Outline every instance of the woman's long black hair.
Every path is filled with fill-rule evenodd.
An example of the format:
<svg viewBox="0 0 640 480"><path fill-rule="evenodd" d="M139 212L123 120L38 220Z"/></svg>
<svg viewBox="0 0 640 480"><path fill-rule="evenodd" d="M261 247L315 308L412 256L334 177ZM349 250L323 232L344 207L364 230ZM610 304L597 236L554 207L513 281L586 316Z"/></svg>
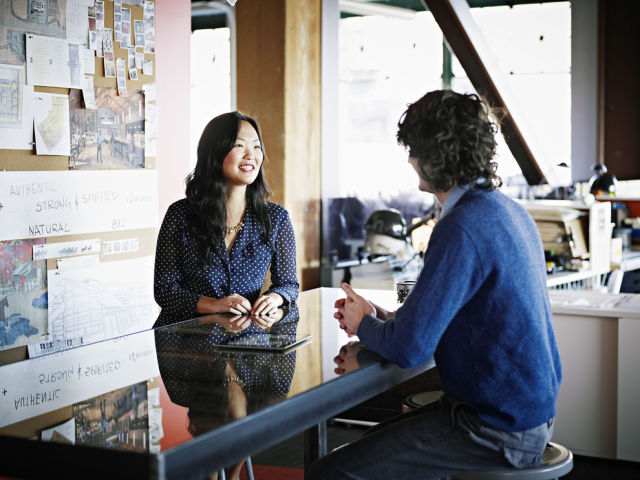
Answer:
<svg viewBox="0 0 640 480"><path fill-rule="evenodd" d="M407 108L399 122L397 137L399 144L409 148L410 156L417 158L421 176L437 191L445 192L456 186L461 186L473 183L476 189L493 190L502 184L500 177L496 175L497 163L493 160L496 150L495 135L499 129L490 114L499 115L499 111L490 109L488 103L474 94L460 94L449 90L431 91Z"/></svg>
<svg viewBox="0 0 640 480"><path fill-rule="evenodd" d="M223 174L223 163L226 156L232 149L235 144L241 121L246 121L254 128L258 135L263 153L263 165L267 158L258 124L254 119L238 111L234 111L220 115L212 119L204 129L198 144L196 168L186 178L186 197L191 208L193 228L193 232L199 244L199 255L201 263L207 264L211 252L224 236L227 218L226 198L227 192L226 180ZM247 208L253 211L264 230L266 241L272 228L268 212L267 199L271 192L265 180L262 165L256 179L246 188L246 200Z"/></svg>

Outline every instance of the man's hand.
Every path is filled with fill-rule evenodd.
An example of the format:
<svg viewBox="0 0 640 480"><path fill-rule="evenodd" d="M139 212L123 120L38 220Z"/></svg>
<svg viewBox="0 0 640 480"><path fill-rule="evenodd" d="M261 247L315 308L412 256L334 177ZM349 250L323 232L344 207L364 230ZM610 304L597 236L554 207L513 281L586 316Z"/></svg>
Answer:
<svg viewBox="0 0 640 480"><path fill-rule="evenodd" d="M356 335L362 318L366 315L376 316L376 310L374 306L363 297L355 293L351 286L342 282L341 287L346 294L346 298L337 300L335 304L337 311L333 316L340 321L340 327L345 330L349 335Z"/></svg>
<svg viewBox="0 0 640 480"><path fill-rule="evenodd" d="M334 358L334 362L336 365L334 372L339 375L352 371L360 367L357 360L357 355L364 347L358 342L352 342L342 346L338 355Z"/></svg>

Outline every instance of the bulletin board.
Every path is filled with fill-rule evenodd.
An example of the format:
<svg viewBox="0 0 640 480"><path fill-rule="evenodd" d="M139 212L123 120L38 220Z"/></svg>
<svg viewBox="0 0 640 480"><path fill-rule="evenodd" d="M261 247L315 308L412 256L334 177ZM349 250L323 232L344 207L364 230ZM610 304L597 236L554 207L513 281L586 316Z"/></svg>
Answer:
<svg viewBox="0 0 640 480"><path fill-rule="evenodd" d="M68 287L95 277L103 282L95 287L110 290L116 295L119 288L140 292L144 314L136 319L136 330L150 327L158 311L152 296L153 259L158 226L156 154L157 116L155 105L155 1L138 0L58 0L54 2L34 2L27 0L8 0L0 3L0 365L61 349L63 342L72 345L128 332L121 330L82 330L68 335L64 315L50 319L50 307L88 299L88 292ZM49 288L50 278L65 286L58 291Z"/></svg>
<svg viewBox="0 0 640 480"><path fill-rule="evenodd" d="M153 299L153 259L158 227L158 190L156 164L157 112L155 106L155 1L136 0L63 0L51 1L9 0L0 2L0 366L6 399L25 387L23 373L11 378L10 372L27 367L20 360L59 351L71 354L70 347L93 342L151 328L159 310ZM42 412L26 410L23 417L5 420L0 433L30 438L48 435L74 437L71 422L78 419L77 403L118 402L118 395L130 395L114 388L137 388L148 405L149 432L156 435L144 449L157 449L157 400L154 346L151 339L149 346L150 371L135 380L139 385L115 385L98 378L93 398L66 398ZM126 348L121 352L107 351L104 355L120 355L125 363L129 357ZM111 319L103 308L103 298L108 298Z"/></svg>

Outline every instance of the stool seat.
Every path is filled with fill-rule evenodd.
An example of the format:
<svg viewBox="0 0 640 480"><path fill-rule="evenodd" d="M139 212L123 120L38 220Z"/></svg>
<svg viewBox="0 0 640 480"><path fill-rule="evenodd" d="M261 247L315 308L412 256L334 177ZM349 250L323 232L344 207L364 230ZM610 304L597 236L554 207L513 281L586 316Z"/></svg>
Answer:
<svg viewBox="0 0 640 480"><path fill-rule="evenodd" d="M434 391L429 391L416 393L412 394L405 398L403 402L402 409L403 413L419 408L428 404L433 403L439 400L441 396L445 393L439 389Z"/></svg>
<svg viewBox="0 0 640 480"><path fill-rule="evenodd" d="M462 472L451 477L454 480L500 480L504 479L533 480L551 480L556 479L565 475L571 471L573 466L573 456L571 451L563 446L549 441L542 455L543 461L541 465L529 468L504 470L490 471L470 471Z"/></svg>

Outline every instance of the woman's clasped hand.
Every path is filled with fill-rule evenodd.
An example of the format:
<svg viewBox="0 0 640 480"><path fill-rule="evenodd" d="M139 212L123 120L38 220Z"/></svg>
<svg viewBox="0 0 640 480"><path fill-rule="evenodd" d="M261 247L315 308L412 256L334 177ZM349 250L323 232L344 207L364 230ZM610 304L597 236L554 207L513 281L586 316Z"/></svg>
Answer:
<svg viewBox="0 0 640 480"><path fill-rule="evenodd" d="M227 331L233 333L238 333L247 329L253 324L263 330L269 330L274 324L282 319L285 311L281 308L276 308L267 315L263 314L244 314L236 313L227 315L221 314L216 314L206 315L199 318L199 322L205 324L214 323L218 324Z"/></svg>
<svg viewBox="0 0 640 480"><path fill-rule="evenodd" d="M276 314L279 306L283 303L282 297L276 294L265 294L260 296L252 305L249 300L241 295L235 293L228 296L218 299L207 297L201 297L200 308L200 313L230 313L244 315L270 316Z"/></svg>

